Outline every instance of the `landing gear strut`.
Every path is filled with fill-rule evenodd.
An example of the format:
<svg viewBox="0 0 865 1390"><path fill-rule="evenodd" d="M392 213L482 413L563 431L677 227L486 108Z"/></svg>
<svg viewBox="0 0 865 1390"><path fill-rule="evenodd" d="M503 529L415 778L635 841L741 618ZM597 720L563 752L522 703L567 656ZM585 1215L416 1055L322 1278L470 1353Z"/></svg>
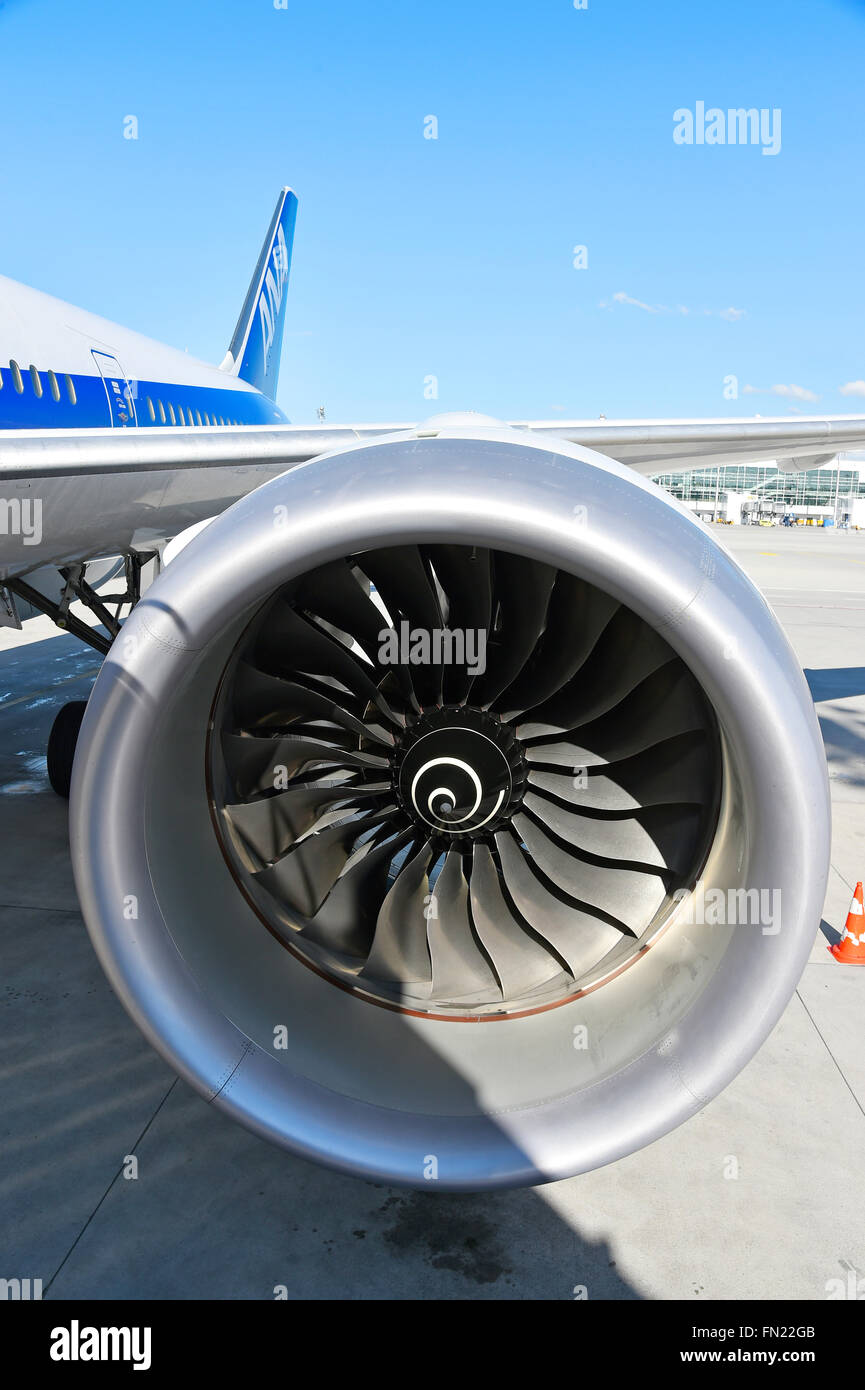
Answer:
<svg viewBox="0 0 865 1390"><path fill-rule="evenodd" d="M59 600L54 601L24 579L14 578L6 580L6 588L19 598L51 618L58 627L74 635L104 656L121 629L120 612L126 604L132 607L140 600L142 568L159 557L153 553L130 553L124 557L125 589L117 593L98 594L86 579L87 564L69 565L58 570L64 582ZM62 707L54 720L47 747L47 766L51 786L58 795L68 799L76 745L87 701L72 701ZM108 636L72 614L69 606L76 601L86 607L104 628Z"/></svg>

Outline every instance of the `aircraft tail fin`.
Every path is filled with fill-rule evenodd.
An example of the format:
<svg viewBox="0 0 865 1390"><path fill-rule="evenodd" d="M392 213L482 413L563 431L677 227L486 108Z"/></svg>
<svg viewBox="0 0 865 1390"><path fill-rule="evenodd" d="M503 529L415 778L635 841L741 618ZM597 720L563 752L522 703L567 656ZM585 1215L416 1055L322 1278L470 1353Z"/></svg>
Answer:
<svg viewBox="0 0 865 1390"><path fill-rule="evenodd" d="M298 199L289 188L281 191L244 303L228 352L221 366L226 372L239 376L271 399L275 399L284 329L287 288Z"/></svg>

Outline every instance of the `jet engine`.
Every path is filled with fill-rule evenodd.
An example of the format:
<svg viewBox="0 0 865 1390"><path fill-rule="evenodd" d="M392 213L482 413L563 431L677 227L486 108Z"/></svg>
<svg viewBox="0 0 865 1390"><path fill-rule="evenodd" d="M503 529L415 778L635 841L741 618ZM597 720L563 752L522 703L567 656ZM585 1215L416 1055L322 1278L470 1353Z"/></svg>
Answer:
<svg viewBox="0 0 865 1390"><path fill-rule="evenodd" d="M593 451L509 428L445 419L300 465L248 495L192 539L137 605L105 660L83 722L72 781L71 830L77 887L92 940L114 989L152 1044L209 1102L292 1152L366 1178L465 1190L549 1181L595 1168L646 1145L697 1112L731 1080L765 1040L794 991L821 916L829 856L828 780L819 729L801 668L763 598L708 528L652 483Z"/></svg>

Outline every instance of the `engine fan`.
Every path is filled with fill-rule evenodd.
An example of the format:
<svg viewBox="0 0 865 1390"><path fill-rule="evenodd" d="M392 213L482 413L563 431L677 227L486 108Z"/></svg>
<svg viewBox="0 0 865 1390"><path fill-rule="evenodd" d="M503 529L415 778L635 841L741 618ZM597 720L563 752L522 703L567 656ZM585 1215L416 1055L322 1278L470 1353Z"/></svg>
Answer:
<svg viewBox="0 0 865 1390"><path fill-rule="evenodd" d="M455 546L397 546L346 557L291 581L245 631L225 675L211 734L211 784L216 823L238 886L270 929L310 964L368 999L438 1015L502 1017L563 1001L637 959L667 919L674 894L695 884L718 813L721 751L711 707L683 661L643 619L576 575L506 551ZM389 660L390 634L406 634L404 661ZM485 652L484 671L471 674L466 649Z"/></svg>

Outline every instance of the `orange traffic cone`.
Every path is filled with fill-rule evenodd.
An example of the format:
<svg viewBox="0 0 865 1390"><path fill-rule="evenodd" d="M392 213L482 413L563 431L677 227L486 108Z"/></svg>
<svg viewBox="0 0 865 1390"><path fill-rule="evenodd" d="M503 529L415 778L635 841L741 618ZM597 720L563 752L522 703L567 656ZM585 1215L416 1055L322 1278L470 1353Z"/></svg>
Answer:
<svg viewBox="0 0 865 1390"><path fill-rule="evenodd" d="M865 906L863 906L863 883L858 881L850 906L844 931L839 942L827 948L838 962L849 964L865 964Z"/></svg>

